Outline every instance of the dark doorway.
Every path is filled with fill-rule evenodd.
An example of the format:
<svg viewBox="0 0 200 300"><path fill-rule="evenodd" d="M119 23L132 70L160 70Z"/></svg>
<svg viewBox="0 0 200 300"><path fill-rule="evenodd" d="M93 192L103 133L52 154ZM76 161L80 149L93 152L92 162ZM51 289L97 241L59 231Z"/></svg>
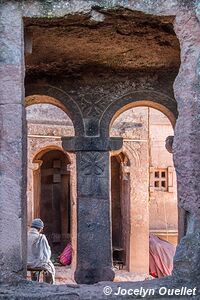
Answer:
<svg viewBox="0 0 200 300"><path fill-rule="evenodd" d="M70 239L70 175L68 166L70 162L67 157L62 151L56 150L52 150L43 155L41 159L43 162L41 168L41 186L40 209L40 215L45 224L45 233L46 235L52 250L52 256L56 258L61 252L64 248Z"/></svg>
<svg viewBox="0 0 200 300"><path fill-rule="evenodd" d="M127 161L122 153L120 155L111 157L111 191L112 213L112 238L113 258L113 262L115 267L119 269L128 267L129 257L129 251L130 229L130 212L129 207L130 203L130 174L124 171L127 167Z"/></svg>

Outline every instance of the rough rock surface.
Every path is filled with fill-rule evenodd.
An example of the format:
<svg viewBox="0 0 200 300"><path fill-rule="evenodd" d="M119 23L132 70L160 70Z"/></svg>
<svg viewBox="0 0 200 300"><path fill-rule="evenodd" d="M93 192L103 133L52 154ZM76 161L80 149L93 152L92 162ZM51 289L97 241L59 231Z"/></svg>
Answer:
<svg viewBox="0 0 200 300"><path fill-rule="evenodd" d="M146 15L140 12L135 12L118 8L114 10L99 9L104 16L104 20L100 22L92 21L89 14L83 15L79 14L58 19L25 19L25 27L32 33L32 53L26 55L26 72L27 76L57 75L56 74L73 77L79 77L84 73L95 71L102 73L111 71L120 72L132 72L136 70L167 68L175 70L179 67L179 44L173 30L173 17L157 17L150 15ZM151 51L151 56L148 55Z"/></svg>
<svg viewBox="0 0 200 300"><path fill-rule="evenodd" d="M186 236L179 245L175 259L174 277L159 281L137 284L137 288L143 285L151 287L163 285L180 286L184 284L191 287L199 283L199 234L195 226L190 226L192 220L199 220L200 202L200 181L199 150L200 130L199 113L200 115L199 76L200 39L199 30L199 1L189 1L177 0L163 1L148 0L140 1L136 0L128 1L59 1L4 1L0 1L1 48L0 58L1 78L1 115L7 116L14 109L13 105L19 106L20 119L16 112L12 114L11 123L7 126L9 119L1 118L1 132L4 136L3 143L1 139L1 163L7 163L7 169L3 169L1 189L0 219L1 249L0 255L1 259L0 275L8 278L10 273L15 274L23 273L26 240L22 222L26 223L24 201L25 165L22 158L26 155L24 139L26 132L24 128L23 87L24 68L22 51L23 43L22 17L43 17L47 18L58 17L76 13L84 15L91 14L92 21L102 24L109 19L115 28L112 41L118 33L120 41L111 64L115 67L119 61L124 62L126 69L131 65L135 67L143 67L142 60L137 47L134 48L135 57L132 52L127 41L122 45L122 37L131 37L132 27L123 19L118 26L108 16L104 17L105 13L93 6L105 7L108 12L118 5L133 10L137 10L156 15L176 15L175 30L181 46L181 65L179 73L174 85L175 97L178 103L179 117L177 122L174 140L174 160L178 177L179 201L181 208L188 212L188 230ZM1 286L1 299L65 299L68 292L68 298L75 299L102 299L102 284L95 285L91 289L87 286L69 288L43 285L39 286L31 283L22 282L14 286ZM163 63L168 57L171 66L171 62L168 55L164 56L166 48L170 48L177 69L177 50L173 49L174 40L164 29L168 27L162 24L163 18L153 24L160 28L163 33L156 38L153 30L148 24L151 33L148 40L150 47L144 50L144 54L149 53L154 59L154 65L157 58L151 53L151 38L156 42L155 51L159 51L161 58L158 63L161 68ZM94 98L81 102L82 111L86 108L84 118L85 130L84 134L89 135L99 134L98 127L95 121L97 117L92 115L90 108ZM56 71L62 66L63 61L53 64L54 54L49 52L50 61L44 60L41 66L42 72L48 72L48 68ZM94 47L90 47L90 61L84 60L84 50L81 59L84 63L94 63L97 58L93 51ZM139 41L139 36L143 37L143 32L138 26L135 32L134 42ZM113 54L108 50L103 57L103 63L108 63ZM76 104L67 97L65 92L62 97L71 105L75 112ZM77 57L72 51L68 53L72 62L71 70ZM32 61L29 65L30 74L34 75L34 65ZM13 157L13 153L17 153L19 159L14 161L7 159ZM184 273L184 268L188 268L190 276L186 277ZM45 33L45 29L37 29L38 33ZM138 60L138 64L132 64L131 59ZM146 64L152 67L154 66L145 59ZM97 186L102 182L96 178ZM97 105L100 111L103 112L101 105ZM65 62L66 58L62 53L61 57ZM75 28L77 38L79 29ZM145 25L138 21L140 27ZM84 46L85 42L81 41L80 45ZM76 114L81 112L79 106ZM175 71L171 79L177 75ZM12 197L8 194L13 190ZM101 25L96 30L100 32ZM41 65L36 60L35 65ZM47 78L41 78L45 83ZM17 137L13 138L16 130ZM128 282L127 286L134 286ZM91 34L92 44L94 39ZM15 227L15 232L10 230ZM127 19L127 15L121 17ZM107 40L105 47L109 45ZM45 53L44 47L41 53ZM48 39L52 39L46 34ZM12 104L12 109L8 104ZM113 283L113 287L117 285Z"/></svg>
<svg viewBox="0 0 200 300"><path fill-rule="evenodd" d="M142 282L113 283L109 282L103 282L93 285L70 285L50 286L47 284L40 284L29 282L22 282L18 284L11 286L7 285L1 286L0 293L0 299L3 300L23 300L27 299L32 300L32 299L37 300L45 299L56 300L65 300L67 299L74 300L113 299L160 299L158 300L167 299L200 299L199 289L199 285L195 283L188 284L178 283L174 280L169 279L171 278L167 278L164 280L149 280ZM172 295L159 295L161 286L171 290L173 289L181 289L182 286L192 289L197 288L194 296L180 296ZM155 291L154 294L147 295L142 297L142 291L140 296L136 295L115 295L118 291L119 286L123 289L130 290L128 289L134 290L142 288L148 292L148 289ZM105 295L103 288L108 287L108 286L112 289L112 293L109 295Z"/></svg>
<svg viewBox="0 0 200 300"><path fill-rule="evenodd" d="M26 138L25 115L25 109L23 105L24 96L23 89L24 72L23 63L23 41L21 37L22 33L22 23L21 19L22 15L20 11L15 9L16 7L10 3L4 5L0 1L0 82L0 174L0 238L1 242L0 251L0 283L3 277L9 280L16 275L24 273L26 252L26 230L23 224L26 223L26 203L25 199L26 183L26 161L24 161L23 156L26 152Z"/></svg>

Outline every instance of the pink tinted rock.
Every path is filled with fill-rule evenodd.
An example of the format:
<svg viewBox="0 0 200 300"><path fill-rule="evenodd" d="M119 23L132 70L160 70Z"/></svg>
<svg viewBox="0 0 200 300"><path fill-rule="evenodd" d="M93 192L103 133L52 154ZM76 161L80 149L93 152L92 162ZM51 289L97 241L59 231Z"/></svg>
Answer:
<svg viewBox="0 0 200 300"><path fill-rule="evenodd" d="M198 83L198 63L200 55L200 25L194 13L182 9L176 17L175 30L180 42L182 48L181 55L182 64L174 84L174 90L176 99L178 103L179 115L176 126L173 148L174 150L174 161L177 173L179 200L179 205L186 210L195 214L200 212L200 184L199 180L200 174L199 160L200 154L199 148L200 130L200 121L199 117L200 109L200 89Z"/></svg>
<svg viewBox="0 0 200 300"><path fill-rule="evenodd" d="M22 88L23 86L23 80L24 72L21 65L3 64L4 65L0 65L0 83L1 81L0 88L0 104L11 104L15 103L18 104L23 103L24 99L24 93Z"/></svg>

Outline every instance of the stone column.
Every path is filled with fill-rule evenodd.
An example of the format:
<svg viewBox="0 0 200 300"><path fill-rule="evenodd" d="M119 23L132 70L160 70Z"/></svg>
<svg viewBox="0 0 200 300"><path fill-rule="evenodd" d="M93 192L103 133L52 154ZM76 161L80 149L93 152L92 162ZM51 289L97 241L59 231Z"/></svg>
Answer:
<svg viewBox="0 0 200 300"><path fill-rule="evenodd" d="M31 160L29 156L27 175L28 175L27 182L27 225L31 227L31 223L34 218L38 218L40 215L40 200L41 180L41 167L43 162L42 160L38 160L34 162L31 161L32 157L31 156Z"/></svg>
<svg viewBox="0 0 200 300"><path fill-rule="evenodd" d="M200 54L200 24L197 17L200 17L195 11L184 9L180 10L176 17L175 27L175 31L180 42L181 50L181 65L178 76L175 81L174 88L175 96L178 103L179 116L176 125L173 146L174 163L176 168L179 200L179 207L187 213L187 229L186 236L182 238L180 243L177 248L176 254L174 260L174 275L183 281L199 281L200 277L200 254L199 252L200 242L199 238L200 234L200 170L200 149L199 145L200 139L200 91L199 80L200 68L199 64Z"/></svg>
<svg viewBox="0 0 200 300"><path fill-rule="evenodd" d="M129 271L135 273L144 275L149 273L149 201L148 203L149 195L149 179L148 175L149 171L149 163L148 150L147 143L141 142L143 143L133 142L125 142L124 149L128 156L130 161L130 187L131 185L130 194L130 256Z"/></svg>
<svg viewBox="0 0 200 300"><path fill-rule="evenodd" d="M25 275L26 263L26 163L26 136L25 111L23 103L24 95L24 65L23 42L23 26L21 13L18 2L3 1L0 5L0 100L0 281L17 279L21 275Z"/></svg>
<svg viewBox="0 0 200 300"><path fill-rule="evenodd" d="M66 151L76 151L77 177L77 264L75 274L75 279L77 283L92 284L101 281L112 281L114 277L114 273L111 268L112 264L111 226L111 220L110 185L110 181L109 177L110 169L110 157L109 150L119 149L122 145L122 139L105 139L88 137L78 138L63 138L63 146Z"/></svg>

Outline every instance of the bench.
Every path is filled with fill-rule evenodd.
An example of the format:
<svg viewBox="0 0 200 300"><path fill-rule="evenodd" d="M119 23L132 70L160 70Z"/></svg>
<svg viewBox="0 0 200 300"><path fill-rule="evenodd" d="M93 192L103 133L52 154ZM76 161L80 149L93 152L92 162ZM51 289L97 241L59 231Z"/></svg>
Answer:
<svg viewBox="0 0 200 300"><path fill-rule="evenodd" d="M46 270L42 268L36 267L37 268L33 268L28 266L27 269L27 271L31 272L31 280L34 281L35 281L39 282L40 280L40 275Z"/></svg>

